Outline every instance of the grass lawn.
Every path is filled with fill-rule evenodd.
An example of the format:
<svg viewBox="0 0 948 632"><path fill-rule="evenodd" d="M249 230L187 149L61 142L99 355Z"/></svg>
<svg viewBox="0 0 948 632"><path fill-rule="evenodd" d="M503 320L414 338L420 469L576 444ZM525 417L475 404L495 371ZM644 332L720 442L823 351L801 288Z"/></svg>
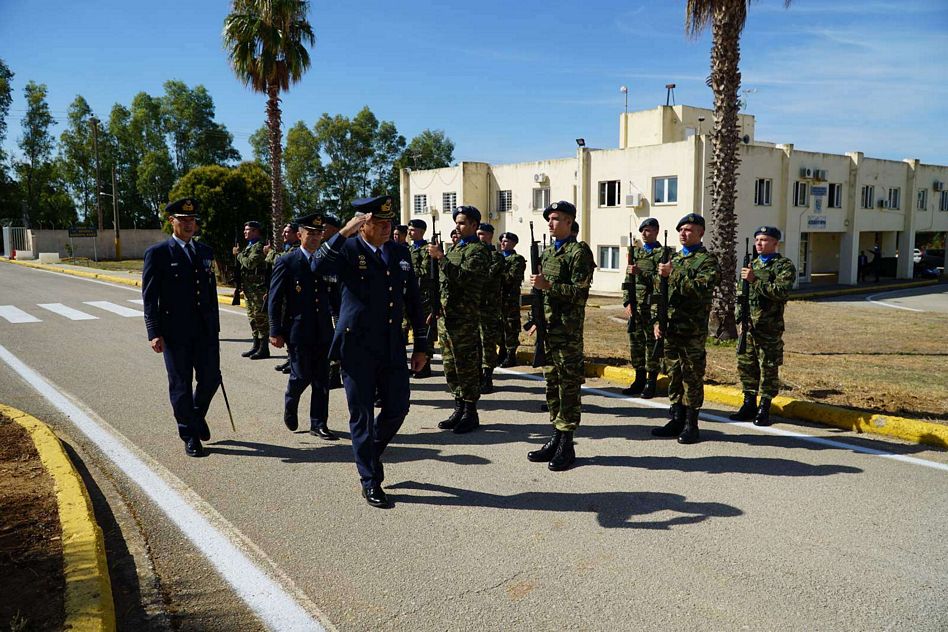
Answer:
<svg viewBox="0 0 948 632"><path fill-rule="evenodd" d="M80 257L74 257L72 258L63 258L62 263L70 264L111 271L141 272L143 267L143 259L123 260L116 261L108 260L101 260L97 262L91 259Z"/></svg>

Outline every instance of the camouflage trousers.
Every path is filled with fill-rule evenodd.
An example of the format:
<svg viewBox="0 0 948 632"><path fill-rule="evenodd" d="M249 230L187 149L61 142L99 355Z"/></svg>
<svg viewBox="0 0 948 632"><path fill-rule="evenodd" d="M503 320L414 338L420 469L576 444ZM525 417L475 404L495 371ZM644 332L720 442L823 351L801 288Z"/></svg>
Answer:
<svg viewBox="0 0 948 632"><path fill-rule="evenodd" d="M750 331L747 336L747 346L744 354L737 354L737 365L743 392L755 394L759 391L762 397L773 399L779 392L780 387L778 373L779 367L783 362L783 346L782 333L767 334L759 332Z"/></svg>
<svg viewBox="0 0 948 632"><path fill-rule="evenodd" d="M477 323L472 323L468 320L444 319L441 324L439 340L442 352L444 373L450 390L456 399L472 402L476 402L480 395L482 348Z"/></svg>
<svg viewBox="0 0 948 632"><path fill-rule="evenodd" d="M503 334L502 347L507 350L508 355L515 355L519 345L519 337L521 328L520 296L518 290L517 294L514 298L505 297L502 306L502 314Z"/></svg>
<svg viewBox="0 0 948 632"><path fill-rule="evenodd" d="M703 405L704 393L703 389L706 366L706 351L705 346L707 335L704 331L696 335L685 335L669 332L664 343L664 354L665 368L669 378L668 397L672 403L680 403L693 408L699 408Z"/></svg>
<svg viewBox="0 0 948 632"><path fill-rule="evenodd" d="M546 399L551 421L556 430L572 432L580 425L581 411L581 386L584 382L584 358L582 338L571 338L557 338L545 341L545 350L547 365L544 369L544 376L546 380Z"/></svg>
<svg viewBox="0 0 948 632"><path fill-rule="evenodd" d="M254 339L260 339L267 340L269 333L269 326L266 299L266 288L244 288L244 294L246 301L246 309Z"/></svg>
<svg viewBox="0 0 948 632"><path fill-rule="evenodd" d="M504 337L503 322L499 305L484 305L481 312L480 333L482 348L482 368L493 369L498 365L498 354L497 349L503 342Z"/></svg>
<svg viewBox="0 0 948 632"><path fill-rule="evenodd" d="M635 325L634 331L629 333L630 357L633 368L638 369L644 369L649 372L659 372L662 358L653 356L655 341L654 330L651 320L650 308L648 302L640 299L637 303L637 309L633 314Z"/></svg>

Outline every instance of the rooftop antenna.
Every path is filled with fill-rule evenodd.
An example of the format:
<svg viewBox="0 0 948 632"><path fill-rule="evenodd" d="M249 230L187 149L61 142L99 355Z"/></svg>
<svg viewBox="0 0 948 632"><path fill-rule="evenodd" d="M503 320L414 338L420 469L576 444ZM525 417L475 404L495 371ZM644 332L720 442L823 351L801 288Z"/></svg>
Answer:
<svg viewBox="0 0 948 632"><path fill-rule="evenodd" d="M667 90L666 99L666 106L670 105L675 105L674 92L676 85L675 83L669 83L665 85Z"/></svg>
<svg viewBox="0 0 948 632"><path fill-rule="evenodd" d="M622 85L619 89L621 93L623 93L625 97L625 113L628 114L628 87L624 85Z"/></svg>

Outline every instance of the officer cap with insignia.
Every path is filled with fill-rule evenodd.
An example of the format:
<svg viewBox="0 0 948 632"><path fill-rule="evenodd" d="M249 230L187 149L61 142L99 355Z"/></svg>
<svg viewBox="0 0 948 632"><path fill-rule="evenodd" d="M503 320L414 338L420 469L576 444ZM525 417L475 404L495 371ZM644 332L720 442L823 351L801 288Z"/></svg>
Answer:
<svg viewBox="0 0 948 632"><path fill-rule="evenodd" d="M352 207L358 212L365 214L372 214L373 219L388 220L396 220L396 214L394 209L392 196L388 195L374 197L357 199L352 201Z"/></svg>
<svg viewBox="0 0 948 632"><path fill-rule="evenodd" d="M780 242L782 236L781 232L778 228L771 226L759 226L754 233L755 238L759 235L765 235L773 238Z"/></svg>
<svg viewBox="0 0 948 632"><path fill-rule="evenodd" d="M339 218L333 214L329 213L325 213L323 217L324 224L332 226L336 228L341 228L341 222Z"/></svg>
<svg viewBox="0 0 948 632"><path fill-rule="evenodd" d="M427 223L421 219L416 218L411 220L407 223L409 227L423 230L423 231L427 229Z"/></svg>
<svg viewBox="0 0 948 632"><path fill-rule="evenodd" d="M560 201L550 204L543 212L543 218L548 221L550 213L554 211L567 214L575 219L577 211L575 206L571 203L567 201Z"/></svg>
<svg viewBox="0 0 948 632"><path fill-rule="evenodd" d="M198 208L198 204L196 200L189 197L177 199L167 205L164 210L169 216L177 218L183 218L190 217L198 221L199 217L197 214Z"/></svg>
<svg viewBox="0 0 948 632"><path fill-rule="evenodd" d="M494 227L488 223L480 223L478 229L479 232L484 232L493 235L495 231Z"/></svg>
<svg viewBox="0 0 948 632"><path fill-rule="evenodd" d="M457 206L452 215L452 219L456 221L458 215L464 214L469 221L473 221L480 224L481 218L481 213L477 208L471 205Z"/></svg>
<svg viewBox="0 0 948 632"><path fill-rule="evenodd" d="M688 224L695 224L705 228L705 218L699 214L693 213L689 213L680 219L676 226L676 230L680 230L683 225Z"/></svg>
<svg viewBox="0 0 948 632"><path fill-rule="evenodd" d="M407 233L408 227L408 225L400 225L402 224L395 226L394 230L398 231L402 233Z"/></svg>
<svg viewBox="0 0 948 632"><path fill-rule="evenodd" d="M641 222L638 229L640 233L642 231L648 227L653 227L658 230L660 226L657 219L650 216Z"/></svg>
<svg viewBox="0 0 948 632"><path fill-rule="evenodd" d="M500 239L505 239L511 241L515 243L519 243L519 237L514 233L510 232L506 232L501 234Z"/></svg>
<svg viewBox="0 0 948 632"><path fill-rule="evenodd" d="M298 224L300 228L304 228L310 230L320 231L324 230L324 217L319 213L315 213L296 218L294 222Z"/></svg>
<svg viewBox="0 0 948 632"><path fill-rule="evenodd" d="M293 231L298 231L300 227L298 223L294 220L295 221L288 222L284 227L288 228Z"/></svg>
<svg viewBox="0 0 948 632"><path fill-rule="evenodd" d="M255 220L251 220L246 222L245 223L245 228L251 228L259 230L262 230L262 226L261 223Z"/></svg>

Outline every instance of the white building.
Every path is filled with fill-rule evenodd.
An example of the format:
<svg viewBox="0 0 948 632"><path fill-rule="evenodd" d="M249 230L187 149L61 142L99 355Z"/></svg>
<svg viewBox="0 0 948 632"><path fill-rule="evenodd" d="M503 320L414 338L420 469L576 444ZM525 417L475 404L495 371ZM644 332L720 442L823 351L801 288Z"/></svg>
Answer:
<svg viewBox="0 0 948 632"><path fill-rule="evenodd" d="M654 216L669 233L669 243L678 246L675 223L688 212L706 213L710 205L709 176L711 110L685 106L663 106L620 115L619 146L615 149L594 149L579 145L573 157L494 165L465 161L453 167L420 171L401 171L401 203L403 223L420 216L446 237L454 225L450 214L457 205L474 204L499 232L511 230L521 238L520 253L526 254L531 220L538 240L547 230L541 211L550 201L569 200L577 206L581 240L588 242L600 266L594 278L594 292L619 292L624 275L626 244L644 218ZM860 250L868 254L877 242L884 257L897 257L897 277L911 278L916 233L948 232L948 167L922 164L914 159L896 161L867 158L860 151L839 155L797 150L792 144L776 144L755 140L755 117L741 114L741 163L736 204L740 262L744 240L760 224L777 225L783 232L782 252L793 260L804 283L818 277L855 285Z"/></svg>

